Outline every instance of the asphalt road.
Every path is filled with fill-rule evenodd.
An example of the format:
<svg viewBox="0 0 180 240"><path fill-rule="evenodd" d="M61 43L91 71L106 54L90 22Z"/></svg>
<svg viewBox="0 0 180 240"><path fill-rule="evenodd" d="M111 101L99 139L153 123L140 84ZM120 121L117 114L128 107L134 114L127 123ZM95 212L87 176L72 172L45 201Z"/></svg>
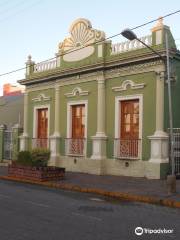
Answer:
<svg viewBox="0 0 180 240"><path fill-rule="evenodd" d="M90 194L67 192L68 191L53 190L39 186L26 185L22 184L4 181L0 181L0 240L88 240L115 240L144 239L180 239L180 210L164 207L139 203L123 202L114 201ZM148 229L153 230L173 230L173 233L144 233L138 237L135 233L135 227L140 227Z"/></svg>

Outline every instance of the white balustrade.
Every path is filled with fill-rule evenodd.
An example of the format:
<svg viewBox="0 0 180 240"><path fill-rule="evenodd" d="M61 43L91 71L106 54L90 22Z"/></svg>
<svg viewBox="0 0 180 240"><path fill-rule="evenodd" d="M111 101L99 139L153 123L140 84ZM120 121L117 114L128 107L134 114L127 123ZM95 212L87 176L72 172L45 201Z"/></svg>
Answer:
<svg viewBox="0 0 180 240"><path fill-rule="evenodd" d="M112 48L111 55L112 55L125 52L134 50L142 48L146 47L145 46L137 40L136 39L132 41L128 41L120 43L112 44ZM152 35L149 35L147 36L142 37L139 39L149 46L153 45L152 44Z"/></svg>
<svg viewBox="0 0 180 240"><path fill-rule="evenodd" d="M40 63L35 64L34 71L35 72L40 72L47 71L53 69L57 67L57 59L54 59L52 60Z"/></svg>

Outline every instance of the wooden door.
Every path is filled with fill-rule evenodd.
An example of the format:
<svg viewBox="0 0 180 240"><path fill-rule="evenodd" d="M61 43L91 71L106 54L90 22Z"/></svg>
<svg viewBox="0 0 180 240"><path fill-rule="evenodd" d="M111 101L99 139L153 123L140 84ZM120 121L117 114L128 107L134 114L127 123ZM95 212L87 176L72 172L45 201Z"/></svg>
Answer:
<svg viewBox="0 0 180 240"><path fill-rule="evenodd" d="M72 106L72 138L78 138L76 139L83 138L84 138L85 134L85 106L84 104L82 105L76 105Z"/></svg>
<svg viewBox="0 0 180 240"><path fill-rule="evenodd" d="M121 101L120 104L120 125L120 134L121 148L123 148L128 156L133 157L137 157L138 153L139 132L139 100L137 99L133 100Z"/></svg>
<svg viewBox="0 0 180 240"><path fill-rule="evenodd" d="M47 147L48 130L48 109L46 108L42 108L44 109L40 109L36 110L39 112L37 112L38 120L37 129L37 133L38 143L39 147Z"/></svg>
<svg viewBox="0 0 180 240"><path fill-rule="evenodd" d="M72 106L72 138L70 141L70 150L72 154L83 155L84 151L84 146L85 128L85 105L83 104L81 105L76 105Z"/></svg>

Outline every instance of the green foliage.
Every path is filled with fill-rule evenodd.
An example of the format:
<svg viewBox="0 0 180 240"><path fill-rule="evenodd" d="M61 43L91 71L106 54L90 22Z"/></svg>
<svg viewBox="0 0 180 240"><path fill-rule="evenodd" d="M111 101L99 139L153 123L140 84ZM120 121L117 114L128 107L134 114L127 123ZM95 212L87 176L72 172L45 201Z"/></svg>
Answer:
<svg viewBox="0 0 180 240"><path fill-rule="evenodd" d="M20 151L18 154L18 158L16 162L18 164L23 166L38 167L45 167L47 166L50 155L50 151L47 149L41 149L35 148L37 149L33 149L30 153L30 151Z"/></svg>
<svg viewBox="0 0 180 240"><path fill-rule="evenodd" d="M41 149L37 148L35 149L34 149L31 151L33 166L39 167L43 167L47 166L50 155L50 151L47 149Z"/></svg>
<svg viewBox="0 0 180 240"><path fill-rule="evenodd" d="M32 156L30 151L20 151L18 154L17 160L16 163L23 166L32 166Z"/></svg>

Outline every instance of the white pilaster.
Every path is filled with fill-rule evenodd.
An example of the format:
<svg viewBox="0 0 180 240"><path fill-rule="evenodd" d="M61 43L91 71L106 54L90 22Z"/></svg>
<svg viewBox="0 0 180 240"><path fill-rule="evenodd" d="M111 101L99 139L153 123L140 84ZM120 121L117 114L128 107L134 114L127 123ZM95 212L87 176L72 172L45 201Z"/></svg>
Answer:
<svg viewBox="0 0 180 240"><path fill-rule="evenodd" d="M105 133L105 92L105 80L104 75L102 72L101 75L97 77L98 89L98 94L97 113L97 130L96 135L92 137L93 143L93 153L91 157L93 159L102 159L106 158L106 143L107 137Z"/></svg>
<svg viewBox="0 0 180 240"><path fill-rule="evenodd" d="M54 122L55 128L54 135L60 137L60 87L58 87L60 86L56 87L55 92L55 117L54 121L56 122Z"/></svg>
<svg viewBox="0 0 180 240"><path fill-rule="evenodd" d="M60 88L58 85L55 89L55 111L54 126L55 126L54 130L54 134L51 136L50 137L50 144L51 156L50 160L49 165L54 165L55 167L57 159L60 157Z"/></svg>
<svg viewBox="0 0 180 240"><path fill-rule="evenodd" d="M168 135L166 133L159 135L160 136L156 135L150 136L149 138L151 141L151 157L149 161L149 162L160 163L168 163Z"/></svg>
<svg viewBox="0 0 180 240"><path fill-rule="evenodd" d="M168 137L167 133L164 132L164 74L163 72L159 72L158 74L157 72L156 85L156 129L154 133L154 135L147 137L150 139L151 143L151 156L149 162L157 164L164 163L168 163Z"/></svg>

